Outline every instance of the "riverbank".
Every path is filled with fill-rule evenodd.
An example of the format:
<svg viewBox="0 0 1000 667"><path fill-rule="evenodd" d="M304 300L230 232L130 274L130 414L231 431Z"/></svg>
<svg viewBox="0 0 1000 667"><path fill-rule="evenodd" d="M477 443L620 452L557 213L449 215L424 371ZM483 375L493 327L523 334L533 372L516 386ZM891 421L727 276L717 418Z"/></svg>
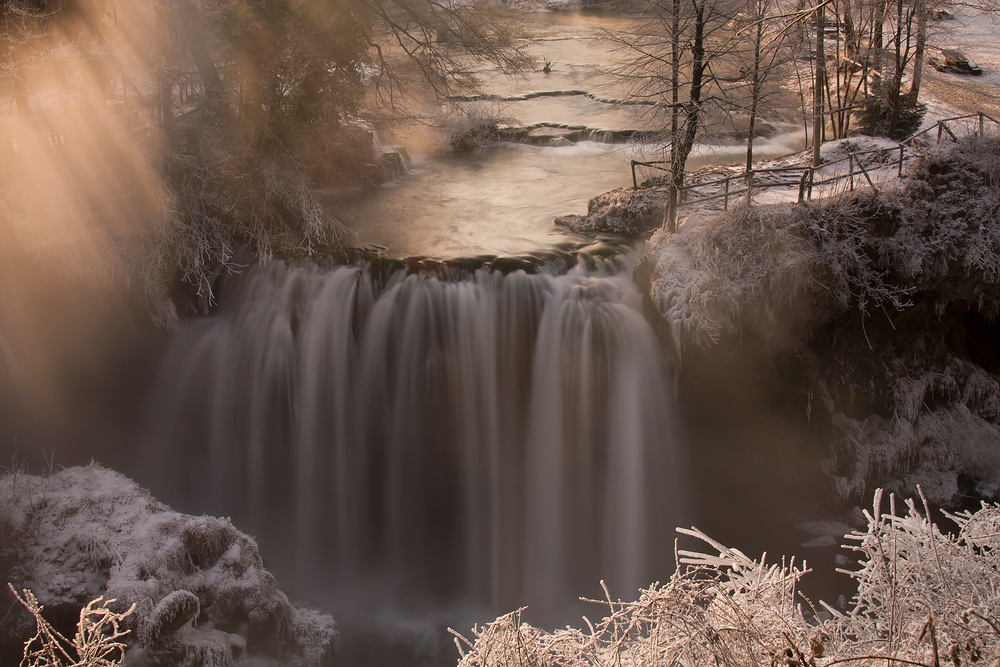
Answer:
<svg viewBox="0 0 1000 667"><path fill-rule="evenodd" d="M650 280L650 296L664 319L683 378L698 371L705 354L750 357L776 401L808 421L807 429L826 446L825 468L833 490L841 500L860 500L879 484L911 495L921 483L932 502L948 506L970 494L992 499L1000 488L1000 455L992 444L1000 440L998 367L991 343L998 333L994 319L1000 300L1000 251L996 221L1000 201L994 184L1000 176L1000 139L970 138L918 157L899 182L883 181L878 190L867 187L812 203L741 206L711 217L702 209L673 235L661 230L652 235L643 263Z"/></svg>
<svg viewBox="0 0 1000 667"><path fill-rule="evenodd" d="M778 169L808 171L812 154L805 152L756 163L752 208L747 205L741 167L710 167L688 174L686 201L705 201L680 207L677 234L660 231L667 187L655 181L594 196L585 215L561 216L555 224L582 232L608 231L652 238L637 274L648 290L680 371L677 393L691 395L682 412L697 413L705 400L730 413L732 407L714 404L727 395L731 402L762 401L797 433L790 439L818 442L831 494L850 505L882 483L911 495L919 482L934 502L951 506L970 497L995 498L1000 486L1000 459L994 452L998 439L998 367L990 350L995 331L997 272L995 165L996 141L967 140L956 147L945 135L945 146L911 154L899 165L899 143L860 136L825 144L813 180L829 184L805 190ZM927 111L922 128L967 111L986 109L1000 86L1000 53L992 42L990 18L963 10L955 18L935 22L937 39L966 52L988 70L976 79L925 69ZM775 187L767 182L784 178L789 184Z"/></svg>

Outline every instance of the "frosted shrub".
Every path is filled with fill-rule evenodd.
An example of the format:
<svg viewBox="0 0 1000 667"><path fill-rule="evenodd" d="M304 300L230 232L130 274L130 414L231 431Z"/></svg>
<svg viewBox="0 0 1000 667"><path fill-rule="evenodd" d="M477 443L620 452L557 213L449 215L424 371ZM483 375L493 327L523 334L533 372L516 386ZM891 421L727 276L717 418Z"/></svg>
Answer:
<svg viewBox="0 0 1000 667"><path fill-rule="evenodd" d="M102 596L87 604L80 612L79 622L72 642L56 630L42 616L43 607L29 590L24 590L22 598L9 583L11 591L33 616L36 624L36 634L25 643L22 667L118 667L122 662L126 645L123 640L130 631L121 628L122 621L135 610L134 604L126 611L117 614L106 606L115 603L114 598L105 602Z"/></svg>
<svg viewBox="0 0 1000 667"><path fill-rule="evenodd" d="M492 101L481 101L457 105L451 109L441 123L446 149L454 151L485 151L490 149L503 139L502 127L516 125L516 120L510 117L500 103Z"/></svg>
<svg viewBox="0 0 1000 667"><path fill-rule="evenodd" d="M890 281L890 270L877 261L883 251L880 240L871 238L872 215L892 215L873 193L860 191L833 201L807 206L740 206L712 221L671 239L671 247L659 248L652 293L667 321L681 323L674 336L702 347L709 347L748 328L767 332L770 344L777 346L799 341L803 332L852 308L899 310L909 305L909 290ZM793 337L786 336L790 330L798 331Z"/></svg>
<svg viewBox="0 0 1000 667"><path fill-rule="evenodd" d="M976 513L945 514L958 528L957 534L944 534L929 519L925 500L922 515L912 500L906 501L906 514L898 517L894 497L890 496L888 513L881 513L883 494L877 491L873 513L866 512L868 531L847 536L859 557L858 570L851 572L859 587L849 612L844 615L831 609L832 618L823 624L839 657L874 663L872 656L889 656L935 667L946 660L958 667L964 663L994 664L1000 654L1000 572L996 567L1000 538L1000 505L983 505Z"/></svg>
<svg viewBox="0 0 1000 667"><path fill-rule="evenodd" d="M867 512L868 530L845 536L858 559L857 569L850 572L858 588L846 611L821 603L815 607L797 591L798 580L810 570L791 561L769 564L722 545L697 530L678 530L710 545L712 552L677 551L677 571L666 584L652 584L635 602L605 601L608 615L596 626L587 621L586 631L570 628L547 633L522 622L519 610L473 630L473 639L458 638L462 667L609 667L658 665L748 667L752 665L829 667L841 663L888 666L895 664L938 667L947 660L957 667L972 663L993 665L1000 656L1000 505L983 505L978 512L947 515L959 530L943 534L912 501L907 501L905 514L897 515L895 499L890 496L888 512L883 512L883 492L877 491L873 511Z"/></svg>

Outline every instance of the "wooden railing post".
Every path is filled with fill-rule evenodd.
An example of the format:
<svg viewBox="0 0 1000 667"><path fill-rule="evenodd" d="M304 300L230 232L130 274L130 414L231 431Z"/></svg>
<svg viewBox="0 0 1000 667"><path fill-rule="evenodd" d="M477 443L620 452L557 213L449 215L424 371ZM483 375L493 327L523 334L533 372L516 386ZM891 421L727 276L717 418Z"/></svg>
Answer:
<svg viewBox="0 0 1000 667"><path fill-rule="evenodd" d="M898 177L902 177L903 166L904 156L904 145L900 143L899 150L899 154Z"/></svg>
<svg viewBox="0 0 1000 667"><path fill-rule="evenodd" d="M636 160L631 160L631 166L633 185L633 189L636 190L638 189L635 170L636 164Z"/></svg>
<svg viewBox="0 0 1000 667"><path fill-rule="evenodd" d="M724 182L724 211L728 211L729 187L730 180L727 177Z"/></svg>
<svg viewBox="0 0 1000 667"><path fill-rule="evenodd" d="M984 136L984 116L983 112L978 112L979 128L979 135L980 137Z"/></svg>
<svg viewBox="0 0 1000 667"><path fill-rule="evenodd" d="M868 183L872 188L877 195L880 192L869 175L867 171L859 161L859 165L861 172L865 177Z"/></svg>
<svg viewBox="0 0 1000 667"><path fill-rule="evenodd" d="M805 192L808 175L808 171L804 170L800 179L799 186L798 203L803 203L805 195Z"/></svg>
<svg viewBox="0 0 1000 667"><path fill-rule="evenodd" d="M808 174L808 184L807 197L811 202L811 197L813 188L814 180L814 175L815 171L814 167L810 167Z"/></svg>
<svg viewBox="0 0 1000 667"><path fill-rule="evenodd" d="M937 144L941 144L940 143L942 132L943 124L940 120L937 125L938 125L937 136Z"/></svg>

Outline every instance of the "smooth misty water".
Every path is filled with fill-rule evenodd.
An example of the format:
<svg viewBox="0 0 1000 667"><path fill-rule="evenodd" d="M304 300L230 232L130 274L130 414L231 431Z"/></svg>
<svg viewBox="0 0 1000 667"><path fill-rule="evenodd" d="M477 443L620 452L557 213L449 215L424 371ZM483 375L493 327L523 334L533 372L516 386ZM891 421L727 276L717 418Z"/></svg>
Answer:
<svg viewBox="0 0 1000 667"><path fill-rule="evenodd" d="M547 625L575 618L565 612L603 578L621 596L669 573L671 530L682 519L683 469L666 367L630 276L627 256L568 268L557 262L505 274L488 267L441 276L415 275L403 269L377 280L367 266L325 267L275 262L242 278L216 315L191 323L167 357L147 459L151 474L202 511L229 516L259 538L274 565L305 589L336 590L363 582L395 582L413 595L446 604L467 603L498 611L529 604L534 619Z"/></svg>
<svg viewBox="0 0 1000 667"><path fill-rule="evenodd" d="M461 269L462 261L421 273L382 264L271 263L225 281L216 313L189 321L171 343L156 391L138 480L179 510L228 516L259 540L262 552L284 586L332 611L343 627L343 664L447 664L456 657L444 627L462 629L527 604L527 619L549 627L600 612L576 604L578 596L600 597L603 578L616 596L633 597L639 587L671 575L674 526L693 522L692 498L730 502L734 494L713 493L712 484L741 485L733 479L706 479L689 457L674 402L673 378L630 275L638 248L544 260L553 245L579 241L552 226L555 215L584 212L590 196L630 183L629 158L658 154L654 146L587 142L557 147L503 144L487 153L449 156L415 153L407 177L345 203L360 244L382 245L389 257L429 256L451 260L484 255L532 255L532 262ZM597 14L536 14L536 54L555 68L517 81L493 78L494 91L502 96L549 90L585 90L610 99L625 95L604 71L614 57L600 30L618 28L626 19ZM608 130L650 127L640 110L569 95L508 103L503 110L526 123L552 121ZM692 164L739 161L744 147L698 146ZM761 146L760 152L786 153L801 140L791 133ZM712 514L757 511L754 502L740 508L711 507Z"/></svg>

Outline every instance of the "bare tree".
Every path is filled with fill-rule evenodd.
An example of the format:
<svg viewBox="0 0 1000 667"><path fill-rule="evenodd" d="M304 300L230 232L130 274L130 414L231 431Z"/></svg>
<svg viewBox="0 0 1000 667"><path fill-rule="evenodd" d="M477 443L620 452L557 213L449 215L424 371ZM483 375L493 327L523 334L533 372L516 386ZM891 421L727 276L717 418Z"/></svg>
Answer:
<svg viewBox="0 0 1000 667"><path fill-rule="evenodd" d="M671 228L675 219L679 193L684 185L686 163L696 139L705 129L709 109L731 113L732 103L727 97L727 83L722 64L724 54L733 49L737 39L733 23L740 6L728 0L653 0L629 5L641 18L633 32L626 35L608 35L620 45L624 60L617 73L630 84L633 97L655 102L658 113L667 113L668 122L664 122L663 142L669 147L669 189L665 211L665 223Z"/></svg>
<svg viewBox="0 0 1000 667"><path fill-rule="evenodd" d="M927 0L913 0L916 15L917 27L914 50L913 65L910 94L914 100L918 99L922 78L922 72L926 47L928 15L930 11Z"/></svg>

